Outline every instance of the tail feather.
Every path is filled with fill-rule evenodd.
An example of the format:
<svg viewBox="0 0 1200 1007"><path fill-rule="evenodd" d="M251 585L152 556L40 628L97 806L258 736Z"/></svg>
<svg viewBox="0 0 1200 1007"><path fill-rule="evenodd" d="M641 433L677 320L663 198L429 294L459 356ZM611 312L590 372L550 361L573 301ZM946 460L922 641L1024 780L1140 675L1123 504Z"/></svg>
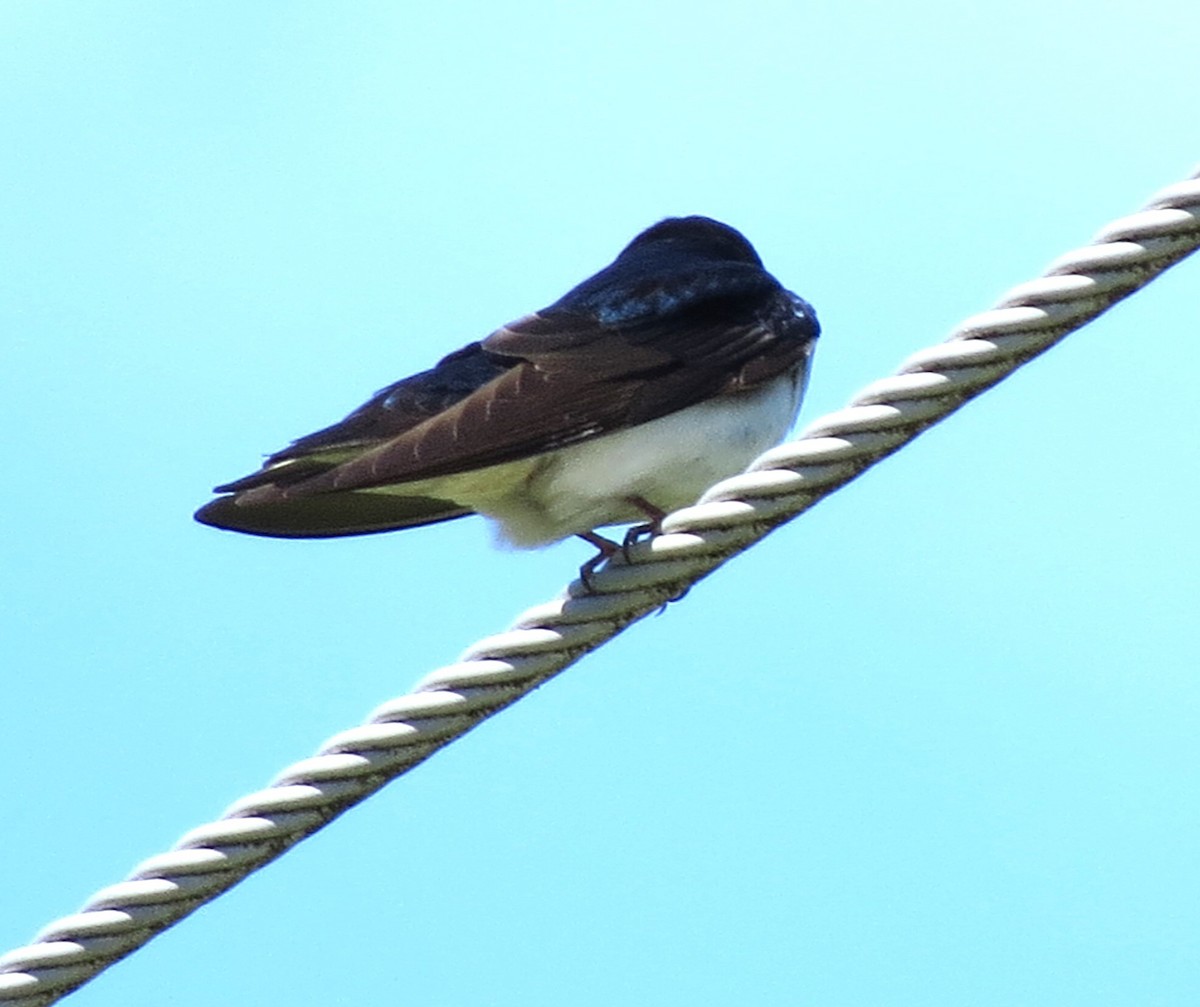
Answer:
<svg viewBox="0 0 1200 1007"><path fill-rule="evenodd" d="M474 512L451 501L419 496L408 497L374 493L348 492L256 503L244 500L238 495L218 497L197 511L194 519L209 526L263 536L285 538L324 538L378 533L452 520Z"/></svg>

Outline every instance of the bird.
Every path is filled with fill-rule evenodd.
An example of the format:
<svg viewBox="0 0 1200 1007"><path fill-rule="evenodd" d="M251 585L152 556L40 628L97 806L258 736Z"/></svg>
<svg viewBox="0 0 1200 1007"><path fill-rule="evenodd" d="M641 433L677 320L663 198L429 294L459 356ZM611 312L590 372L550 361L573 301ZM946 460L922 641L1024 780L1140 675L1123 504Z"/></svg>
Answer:
<svg viewBox="0 0 1200 1007"><path fill-rule="evenodd" d="M769 274L751 243L736 229L705 216L667 217L638 234L611 263L547 307L516 320L444 357L433 367L387 386L339 422L300 438L267 458L259 471L214 488L217 496L194 514L202 524L255 535L288 538L323 538L387 532L479 514L493 521L501 545L529 549L578 535L600 550L583 575L621 547L596 529L636 522L621 545L656 531L667 511L693 503L708 486L740 471L758 454L782 440L797 416L820 327L813 307Z"/></svg>

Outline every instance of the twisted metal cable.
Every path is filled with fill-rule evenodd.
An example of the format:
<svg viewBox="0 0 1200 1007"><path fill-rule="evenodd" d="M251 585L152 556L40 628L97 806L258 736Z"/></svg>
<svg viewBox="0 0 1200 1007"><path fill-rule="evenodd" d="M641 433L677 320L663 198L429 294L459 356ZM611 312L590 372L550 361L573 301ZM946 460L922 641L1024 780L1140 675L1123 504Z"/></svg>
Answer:
<svg viewBox="0 0 1200 1007"><path fill-rule="evenodd" d="M1200 169L1187 180L1162 190L1139 212L1111 223L1087 246L1056 259L1040 278L1011 289L992 310L967 318L945 342L916 353L893 375L867 386L846 408L816 420L798 438L760 456L746 472L713 486L698 503L667 516L661 534L615 557L591 577L590 594L575 581L560 598L524 612L510 631L477 642L457 662L425 676L411 692L377 707L364 724L333 736L315 756L287 767L268 788L234 802L219 819L186 833L172 850L141 862L126 880L95 893L79 913L51 922L30 944L0 957L0 1004L40 1007L55 1002L456 738L546 681L791 518L801 513L1152 279L1200 246Z"/></svg>

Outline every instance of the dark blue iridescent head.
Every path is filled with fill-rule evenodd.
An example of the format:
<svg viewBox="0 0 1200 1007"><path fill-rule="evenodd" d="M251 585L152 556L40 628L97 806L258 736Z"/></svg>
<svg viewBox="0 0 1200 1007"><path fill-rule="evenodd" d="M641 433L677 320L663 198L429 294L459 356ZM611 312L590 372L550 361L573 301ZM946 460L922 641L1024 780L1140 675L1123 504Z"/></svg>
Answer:
<svg viewBox="0 0 1200 1007"><path fill-rule="evenodd" d="M781 288L779 282L766 272L752 245L735 229L705 216L667 218L642 232L629 243L612 264L570 291L547 310L591 314L604 324L623 325L718 298L764 297Z"/></svg>
<svg viewBox="0 0 1200 1007"><path fill-rule="evenodd" d="M762 261L749 241L736 229L707 217L695 215L686 217L666 218L637 235L622 252L617 261L652 249L678 257L711 259L715 261L736 262L762 267Z"/></svg>

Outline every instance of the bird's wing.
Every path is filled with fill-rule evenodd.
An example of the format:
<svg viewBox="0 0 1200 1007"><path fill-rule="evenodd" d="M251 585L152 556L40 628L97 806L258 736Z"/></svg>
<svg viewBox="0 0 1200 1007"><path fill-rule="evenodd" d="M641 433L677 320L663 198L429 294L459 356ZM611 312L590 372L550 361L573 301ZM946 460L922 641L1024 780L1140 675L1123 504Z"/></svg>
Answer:
<svg viewBox="0 0 1200 1007"><path fill-rule="evenodd" d="M515 461L649 421L705 399L752 388L796 366L808 354L815 331L790 294L779 290L764 302L760 290L753 294L759 307L748 316L745 293L685 302L664 311L661 304L640 316L606 322L594 314L555 307L504 327L482 342L482 350L513 361L512 366L430 418L323 472L279 489L285 498L398 484Z"/></svg>
<svg viewBox="0 0 1200 1007"><path fill-rule="evenodd" d="M443 359L433 368L388 386L340 422L301 438L269 457L261 470L241 479L216 487L215 492L223 494L200 509L195 516L202 523L243 532L280 537L327 537L394 530L448 520L473 513L455 501L423 495L399 496L349 492L285 499L283 489L323 474L435 416L516 364L486 352L477 341Z"/></svg>
<svg viewBox="0 0 1200 1007"><path fill-rule="evenodd" d="M379 391L367 402L339 422L298 439L286 448L269 456L261 470L241 479L214 488L217 493L236 493L267 485L284 486L296 483L327 471L362 454L364 450L386 443L446 410L514 366L517 361L486 352L479 342L474 342L442 359L435 367L397 382Z"/></svg>

